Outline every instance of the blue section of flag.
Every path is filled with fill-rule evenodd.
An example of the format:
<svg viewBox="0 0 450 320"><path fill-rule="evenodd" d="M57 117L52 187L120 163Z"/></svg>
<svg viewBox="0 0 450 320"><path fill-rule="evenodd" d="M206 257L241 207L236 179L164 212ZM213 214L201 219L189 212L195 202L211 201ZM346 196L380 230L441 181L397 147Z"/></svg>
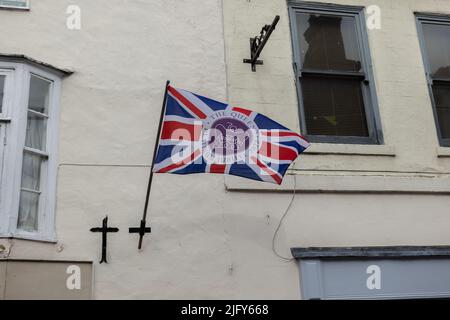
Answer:
<svg viewBox="0 0 450 320"><path fill-rule="evenodd" d="M263 181L259 175L252 169L248 166L243 164L233 164L230 169L229 174L241 177L259 181Z"/></svg>
<svg viewBox="0 0 450 320"><path fill-rule="evenodd" d="M173 171L174 172L170 172L174 174L179 174L183 175L186 174L205 173L206 168L206 164L203 160L202 163L198 164L191 164L187 166L182 169Z"/></svg>
<svg viewBox="0 0 450 320"><path fill-rule="evenodd" d="M227 104L216 101L206 97L195 94L193 94L197 97L210 107L212 110L217 111L223 110L227 108L228 106Z"/></svg>
<svg viewBox="0 0 450 320"><path fill-rule="evenodd" d="M156 155L155 163L159 163L166 159L171 157L172 156L172 152L175 147L175 145L159 145L158 150L157 157Z"/></svg>
<svg viewBox="0 0 450 320"><path fill-rule="evenodd" d="M172 115L179 116L187 118L196 118L190 114L190 113L186 111L186 109L181 106L174 98L169 95L167 98L166 113L166 115Z"/></svg>

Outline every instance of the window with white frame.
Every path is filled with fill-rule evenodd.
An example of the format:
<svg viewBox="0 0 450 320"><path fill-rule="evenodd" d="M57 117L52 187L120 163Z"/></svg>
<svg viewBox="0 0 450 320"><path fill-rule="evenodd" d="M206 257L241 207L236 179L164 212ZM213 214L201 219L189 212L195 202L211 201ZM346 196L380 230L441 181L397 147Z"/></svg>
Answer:
<svg viewBox="0 0 450 320"><path fill-rule="evenodd" d="M0 0L0 8L5 8L24 9L28 9L29 7L29 0Z"/></svg>
<svg viewBox="0 0 450 320"><path fill-rule="evenodd" d="M57 166L56 161L57 133L59 108L58 104L61 81L61 75L53 72L47 67L40 67L28 63L6 62L0 62L0 138L2 142L0 146L0 237L15 237L33 240L54 241L54 216L56 192L56 174Z"/></svg>

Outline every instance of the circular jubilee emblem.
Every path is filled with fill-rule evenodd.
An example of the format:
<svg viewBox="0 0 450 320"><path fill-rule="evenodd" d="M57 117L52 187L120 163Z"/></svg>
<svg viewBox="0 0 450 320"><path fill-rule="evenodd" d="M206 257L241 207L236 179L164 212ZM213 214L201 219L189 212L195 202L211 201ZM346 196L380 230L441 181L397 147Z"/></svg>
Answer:
<svg viewBox="0 0 450 320"><path fill-rule="evenodd" d="M250 155L256 154L258 143L257 134L258 128L252 119L241 113L231 110L222 110L214 113L204 120L203 125L202 147L204 160L209 164L230 164L238 162L242 163L246 163Z"/></svg>

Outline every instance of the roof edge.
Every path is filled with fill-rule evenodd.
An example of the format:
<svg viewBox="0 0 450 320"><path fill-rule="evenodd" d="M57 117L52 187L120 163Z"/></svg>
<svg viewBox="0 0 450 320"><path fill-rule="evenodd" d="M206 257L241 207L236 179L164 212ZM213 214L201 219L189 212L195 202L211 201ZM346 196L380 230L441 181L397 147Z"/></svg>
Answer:
<svg viewBox="0 0 450 320"><path fill-rule="evenodd" d="M0 53L0 60L4 60L8 61L17 62L27 63L36 66L45 68L54 73L56 73L64 77L69 76L74 73L74 71L67 69L60 68L45 62L40 61L23 54L10 54Z"/></svg>

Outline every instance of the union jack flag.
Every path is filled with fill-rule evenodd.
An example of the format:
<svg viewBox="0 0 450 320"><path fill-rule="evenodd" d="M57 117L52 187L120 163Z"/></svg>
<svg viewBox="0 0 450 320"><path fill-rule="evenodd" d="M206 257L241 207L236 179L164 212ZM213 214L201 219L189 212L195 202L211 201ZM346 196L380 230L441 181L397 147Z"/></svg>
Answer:
<svg viewBox="0 0 450 320"><path fill-rule="evenodd" d="M154 172L159 173L189 174L198 173L207 173L228 174L265 182L281 184L286 171L290 165L309 145L305 138L263 115L243 108L231 106L187 91L168 86L166 108L157 153L154 164Z"/></svg>

